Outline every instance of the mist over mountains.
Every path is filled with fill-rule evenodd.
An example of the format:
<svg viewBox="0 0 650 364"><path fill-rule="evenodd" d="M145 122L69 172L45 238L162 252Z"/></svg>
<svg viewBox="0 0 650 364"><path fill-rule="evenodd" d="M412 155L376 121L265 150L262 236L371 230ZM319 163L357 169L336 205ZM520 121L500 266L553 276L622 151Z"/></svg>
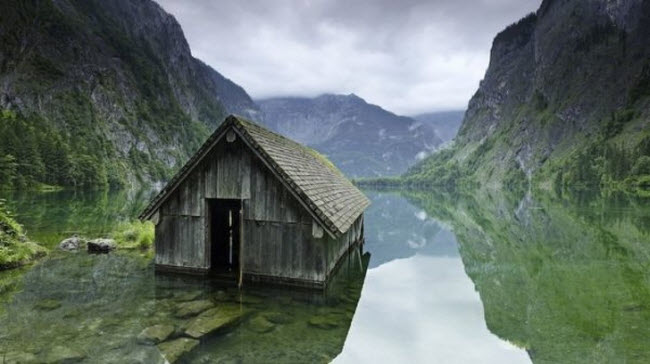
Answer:
<svg viewBox="0 0 650 364"><path fill-rule="evenodd" d="M0 119L0 134L4 139L0 147L0 186L7 188L34 187L42 184L81 187L113 186L136 186L169 179L228 114L236 113L262 123L315 148L332 159L350 177L397 175L433 151L441 142L431 127L409 118L396 116L355 96L326 95L315 99L279 99L262 101L262 111L244 89L193 56L179 23L154 2L149 0L41 0L30 2L7 0L0 3Z"/></svg>
<svg viewBox="0 0 650 364"><path fill-rule="evenodd" d="M462 123L465 111L447 111L426 113L413 116L414 119L432 127L438 136L445 142L447 142L455 138Z"/></svg>
<svg viewBox="0 0 650 364"><path fill-rule="evenodd" d="M372 105L356 95L324 95L314 98L276 98L257 101L261 111L260 121L273 130L312 147L326 155L347 175L351 177L395 176L405 172L407 168L434 151L442 142L431 126L408 117L396 115L376 105Z"/></svg>

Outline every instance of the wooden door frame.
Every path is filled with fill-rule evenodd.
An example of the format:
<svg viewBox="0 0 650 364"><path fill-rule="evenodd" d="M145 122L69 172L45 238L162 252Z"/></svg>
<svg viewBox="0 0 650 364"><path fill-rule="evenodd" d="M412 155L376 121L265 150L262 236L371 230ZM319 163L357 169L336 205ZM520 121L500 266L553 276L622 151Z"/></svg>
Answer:
<svg viewBox="0 0 650 364"><path fill-rule="evenodd" d="M219 200L234 201L239 201L239 237L238 270L236 281L240 287L241 286L243 271L243 264L242 251L243 243L244 221L244 199L234 198L204 198L204 218L205 234L204 238L205 244L204 248L206 267L207 271L212 271L214 268L214 263L212 260L213 246L215 242L213 240L213 231L214 227L212 222L213 218L213 207ZM233 242L233 247L238 242Z"/></svg>

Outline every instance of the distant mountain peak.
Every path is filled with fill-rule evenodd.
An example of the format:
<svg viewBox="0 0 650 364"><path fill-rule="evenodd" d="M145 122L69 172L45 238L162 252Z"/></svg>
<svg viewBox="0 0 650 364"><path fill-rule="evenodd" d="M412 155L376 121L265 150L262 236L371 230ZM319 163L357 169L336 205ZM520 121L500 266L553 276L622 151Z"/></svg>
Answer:
<svg viewBox="0 0 650 364"><path fill-rule="evenodd" d="M324 94L313 98L276 98L257 101L262 111L261 121L272 129L300 142L312 146L326 155L349 176L354 177L393 175L402 173L406 168L432 152L442 141L436 134L431 127L408 117L398 116L375 105L370 104L355 94L342 95L332 94Z"/></svg>

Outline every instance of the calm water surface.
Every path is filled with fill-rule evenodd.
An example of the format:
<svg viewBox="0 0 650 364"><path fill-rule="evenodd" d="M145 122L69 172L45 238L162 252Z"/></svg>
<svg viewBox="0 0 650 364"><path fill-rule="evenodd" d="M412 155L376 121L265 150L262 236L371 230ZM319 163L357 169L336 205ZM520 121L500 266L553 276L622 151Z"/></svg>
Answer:
<svg viewBox="0 0 650 364"><path fill-rule="evenodd" d="M173 328L168 343L188 330L201 310L225 309L237 316L231 325L201 339L201 343L180 358L180 362L203 363L274 362L409 363L650 363L650 201L624 196L586 194L558 197L488 193L462 196L420 192L366 192L373 202L366 214L366 245L347 258L327 292L320 293L247 287L243 292L210 281L154 274L151 253L118 252L106 256L55 252L35 266L0 274L0 362L55 362L65 359L83 362L163 363L158 346L143 344L137 335L149 326L160 325ZM94 237L107 234L118 222L135 217L151 195L124 191L92 193L7 194L3 195L32 238L52 247L73 233Z"/></svg>

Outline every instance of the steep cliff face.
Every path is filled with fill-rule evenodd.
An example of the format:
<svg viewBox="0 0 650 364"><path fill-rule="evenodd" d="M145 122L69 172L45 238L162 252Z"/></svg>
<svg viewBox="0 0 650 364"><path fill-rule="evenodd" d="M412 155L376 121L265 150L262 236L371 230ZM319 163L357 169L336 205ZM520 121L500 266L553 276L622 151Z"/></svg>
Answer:
<svg viewBox="0 0 650 364"><path fill-rule="evenodd" d="M36 182L67 185L124 185L164 179L187 158L211 130L230 112L248 115L256 113L256 106L243 89L193 57L179 25L174 18L151 0L38 0L29 2L4 0L0 6L0 106L3 120L0 131L6 142L0 148L0 170L5 172L4 180L0 179L0 185L26 185Z"/></svg>
<svg viewBox="0 0 650 364"><path fill-rule="evenodd" d="M407 168L433 151L442 142L431 127L408 117L398 116L375 105L369 104L356 95L324 95L314 98L277 98L258 101L261 111L260 120L270 128L295 140L313 147L328 156L348 177L359 177L397 175L403 173Z"/></svg>
<svg viewBox="0 0 650 364"><path fill-rule="evenodd" d="M435 181L438 175L448 176L447 182L466 177L499 184L525 179L546 183L553 182L566 185L610 183L639 178L645 175L642 157L650 155L648 132L650 81L650 3L642 0L546 0L537 12L528 16L496 36L492 47L490 64L483 81L472 99L453 148L433 157L414 168L409 175L417 179ZM627 174L614 164L612 157L624 155L630 172L638 162L638 175ZM445 172L455 167L456 176Z"/></svg>

